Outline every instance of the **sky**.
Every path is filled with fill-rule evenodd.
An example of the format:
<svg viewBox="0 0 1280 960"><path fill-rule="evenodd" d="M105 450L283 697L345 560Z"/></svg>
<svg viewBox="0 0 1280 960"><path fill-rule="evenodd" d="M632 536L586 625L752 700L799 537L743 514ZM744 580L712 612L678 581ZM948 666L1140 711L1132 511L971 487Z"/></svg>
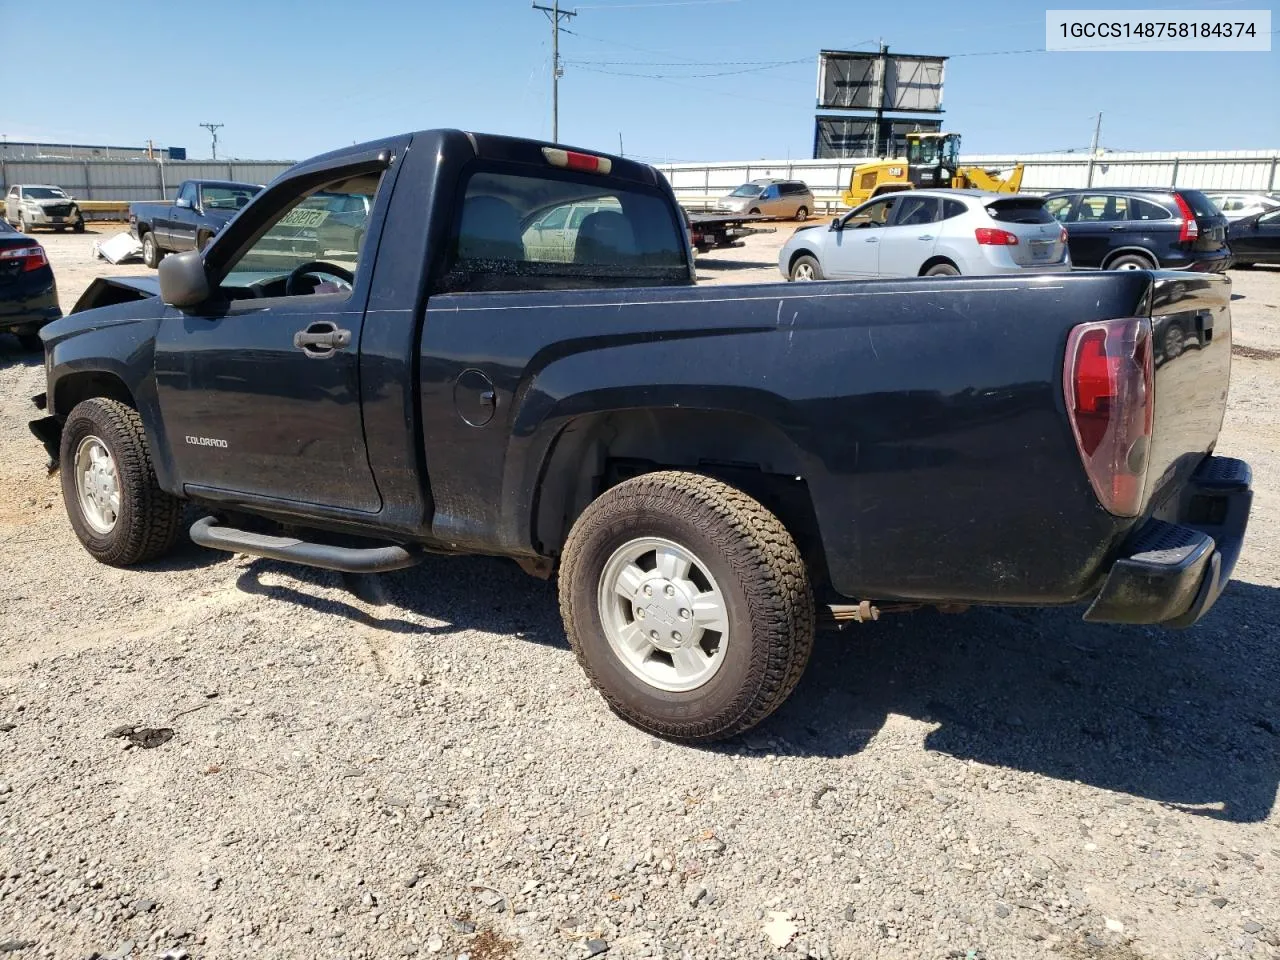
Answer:
<svg viewBox="0 0 1280 960"><path fill-rule="evenodd" d="M947 56L943 128L961 132L966 154L1026 153L1088 148L1098 113L1102 111L1101 146L1118 150L1280 149L1280 53L1045 52L1045 6L1031 3L815 0L583 0L561 34L560 142L655 161L807 158L812 155L818 50L872 50L883 40L893 52ZM5 57L0 76L24 92L0 106L0 134L9 139L187 147L190 159L210 156L209 133L198 124L219 122L219 157L297 160L337 147L411 130L446 127L551 139L551 29L547 17L523 0L221 0L214 3L131 0L125 5L94 0L0 0L7 35L72 46L77 55ZM1228 20L1233 11L1268 8L1258 0L1211 0L1153 5L1130 0L1132 8L1207 10Z"/></svg>

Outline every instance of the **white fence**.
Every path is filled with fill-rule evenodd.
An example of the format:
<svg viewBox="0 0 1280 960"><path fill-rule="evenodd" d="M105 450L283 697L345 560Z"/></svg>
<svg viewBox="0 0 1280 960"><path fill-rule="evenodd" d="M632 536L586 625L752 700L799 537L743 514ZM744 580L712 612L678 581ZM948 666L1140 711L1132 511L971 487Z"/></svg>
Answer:
<svg viewBox="0 0 1280 960"><path fill-rule="evenodd" d="M0 184L6 192L10 184L54 184L83 200L128 201L175 199L178 185L185 179L219 179L264 184L290 166L289 162L242 161L59 160L44 159L0 160Z"/></svg>
<svg viewBox="0 0 1280 960"><path fill-rule="evenodd" d="M1247 151L1140 153L1106 153L1098 156L1053 154L1026 155L978 155L961 157L962 164L1007 170L1019 162L1025 166L1022 190L1039 194L1058 189L1093 186L1123 186L1182 187L1216 191L1280 191L1280 150ZM848 186L852 169L867 160L830 160L759 161L659 164L683 205L697 209L704 208L739 185L755 178L777 177L804 180L813 191L822 210L841 206L840 195Z"/></svg>

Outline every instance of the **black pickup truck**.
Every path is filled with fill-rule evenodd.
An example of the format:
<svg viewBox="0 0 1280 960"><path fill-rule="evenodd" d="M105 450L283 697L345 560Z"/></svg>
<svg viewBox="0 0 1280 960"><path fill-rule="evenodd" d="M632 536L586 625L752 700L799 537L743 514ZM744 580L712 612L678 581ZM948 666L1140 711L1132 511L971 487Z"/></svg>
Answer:
<svg viewBox="0 0 1280 960"><path fill-rule="evenodd" d="M137 202L131 204L129 217L130 231L142 244L143 259L147 266L156 267L167 253L200 250L263 188L259 185L229 181L203 180L186 180L181 183L174 203L156 202Z"/></svg>
<svg viewBox="0 0 1280 960"><path fill-rule="evenodd" d="M88 552L109 565L141 564L174 547L185 500L206 510L189 535L209 547L360 573L405 568L429 552L505 555L543 578L557 572L565 629L579 660L614 710L645 729L680 740L713 740L750 728L787 698L808 661L817 616L861 620L911 605L1085 605L1086 620L1187 626L1203 616L1226 585L1240 549L1252 495L1248 465L1213 454L1226 404L1231 352L1230 282L1221 277L1150 272L695 287L685 222L666 179L648 165L524 140L432 130L345 149L299 164L270 185L202 251L168 257L155 279L98 279L68 316L43 328L48 376L33 429L60 468L69 521ZM587 206L571 235L548 240L544 225ZM311 229L312 211L343 209L332 230ZM1186 332L1173 356L1158 347L1170 323Z"/></svg>

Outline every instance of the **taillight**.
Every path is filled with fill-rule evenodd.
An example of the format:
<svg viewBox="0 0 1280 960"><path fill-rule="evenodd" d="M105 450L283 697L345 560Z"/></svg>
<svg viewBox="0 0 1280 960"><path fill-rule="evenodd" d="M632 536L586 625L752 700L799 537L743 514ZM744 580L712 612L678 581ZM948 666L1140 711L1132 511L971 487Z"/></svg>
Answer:
<svg viewBox="0 0 1280 960"><path fill-rule="evenodd" d="M607 176L611 171L611 162L610 158L554 148L544 147L541 152L551 165L577 171L597 173Z"/></svg>
<svg viewBox="0 0 1280 960"><path fill-rule="evenodd" d="M1117 516L1136 516L1141 508L1154 416L1154 374L1151 327L1147 318L1129 318L1081 324L1069 333L1064 368L1064 391L1067 411L1084 468L1102 506Z"/></svg>
<svg viewBox="0 0 1280 960"><path fill-rule="evenodd" d="M1018 245L1019 241L1018 237L1014 234L1001 229L984 227L975 229L975 236L978 243L984 245Z"/></svg>
<svg viewBox="0 0 1280 960"><path fill-rule="evenodd" d="M1064 225L1060 229L1060 242L1064 244L1068 243L1068 232Z"/></svg>
<svg viewBox="0 0 1280 960"><path fill-rule="evenodd" d="M1182 219L1182 224L1179 236L1179 242L1189 242L1197 239L1199 235L1199 229L1194 213L1181 194L1176 192L1172 194Z"/></svg>
<svg viewBox="0 0 1280 960"><path fill-rule="evenodd" d="M33 271L48 264L48 260L42 247L38 245L33 245L27 247L0 249L0 260L17 260L21 262L21 268L23 272Z"/></svg>

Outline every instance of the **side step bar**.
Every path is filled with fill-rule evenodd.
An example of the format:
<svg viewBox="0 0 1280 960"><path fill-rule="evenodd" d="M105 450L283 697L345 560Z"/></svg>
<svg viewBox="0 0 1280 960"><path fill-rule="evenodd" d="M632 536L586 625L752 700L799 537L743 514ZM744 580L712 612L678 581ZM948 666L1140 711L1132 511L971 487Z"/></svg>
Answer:
<svg viewBox="0 0 1280 960"><path fill-rule="evenodd" d="M365 548L343 547L305 541L290 537L269 535L220 526L216 518L211 516L199 520L190 527L190 539L197 544L209 548L285 561L347 573L377 573L407 568L421 562L423 553L412 548L392 544Z"/></svg>

